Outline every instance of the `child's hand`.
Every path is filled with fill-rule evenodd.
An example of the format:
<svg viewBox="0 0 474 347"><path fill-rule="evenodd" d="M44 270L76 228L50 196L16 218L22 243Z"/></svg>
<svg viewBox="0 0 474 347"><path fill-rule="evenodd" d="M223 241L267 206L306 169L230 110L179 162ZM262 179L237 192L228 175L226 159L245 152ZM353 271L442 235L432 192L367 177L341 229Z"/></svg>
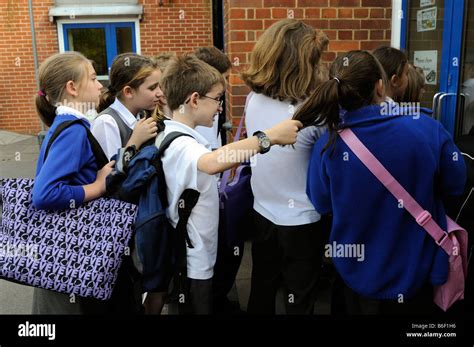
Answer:
<svg viewBox="0 0 474 347"><path fill-rule="evenodd" d="M126 145L135 145L138 149L144 143L152 138L156 137L158 128L155 121L151 118L143 119L142 117L137 123L134 128L133 132L129 141Z"/></svg>
<svg viewBox="0 0 474 347"><path fill-rule="evenodd" d="M292 144L296 143L298 131L304 126L300 121L294 120L286 120L281 122L269 129L265 131L266 134L269 138L272 145L276 144L283 145Z"/></svg>
<svg viewBox="0 0 474 347"><path fill-rule="evenodd" d="M115 161L108 162L104 167L97 172L96 181L95 181L99 187L100 188L100 192L105 193L106 189L106 178L112 171L114 164L115 166Z"/></svg>

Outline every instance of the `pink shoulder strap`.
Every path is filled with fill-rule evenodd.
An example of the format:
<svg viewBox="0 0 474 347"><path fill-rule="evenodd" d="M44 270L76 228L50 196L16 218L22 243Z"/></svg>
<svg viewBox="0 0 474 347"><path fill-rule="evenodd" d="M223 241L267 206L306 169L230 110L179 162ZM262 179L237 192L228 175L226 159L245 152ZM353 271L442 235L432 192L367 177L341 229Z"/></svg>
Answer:
<svg viewBox="0 0 474 347"><path fill-rule="evenodd" d="M453 243L448 236L432 218L431 214L422 208L418 203L401 185L359 139L350 128L346 128L339 133L342 139L352 151L372 173L395 197L411 215L415 218L416 222L426 230L439 246L443 248L446 253L451 256L453 249ZM448 217L448 224L450 222Z"/></svg>

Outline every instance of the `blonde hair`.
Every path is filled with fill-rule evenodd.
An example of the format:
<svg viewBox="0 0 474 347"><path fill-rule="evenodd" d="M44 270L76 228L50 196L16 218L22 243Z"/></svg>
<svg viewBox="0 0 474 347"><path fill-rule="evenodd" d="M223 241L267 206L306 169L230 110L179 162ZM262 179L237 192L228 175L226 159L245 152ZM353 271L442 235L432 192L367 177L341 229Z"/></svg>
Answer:
<svg viewBox="0 0 474 347"><path fill-rule="evenodd" d="M90 62L85 56L80 53L71 51L52 55L48 58L40 65L38 73L39 85L40 90L35 97L35 103L37 112L42 122L47 126L51 126L56 116L56 110L57 106L65 97L65 88L68 81L72 81L79 84L87 77L88 65Z"/></svg>
<svg viewBox="0 0 474 347"><path fill-rule="evenodd" d="M214 68L189 53L180 57L173 58L169 63L162 77L162 87L170 110L174 111L184 104L188 96L195 92L202 96L209 92L214 86L220 84L225 87L225 81L221 74Z"/></svg>
<svg viewBox="0 0 474 347"><path fill-rule="evenodd" d="M317 30L301 21L294 19L285 19L274 24L264 32L255 45L250 57L250 64L247 70L241 74L246 84L254 91L275 99L284 100L290 100L293 104L306 99L316 87L318 83L318 64L323 51L329 42L327 37L322 31Z"/></svg>

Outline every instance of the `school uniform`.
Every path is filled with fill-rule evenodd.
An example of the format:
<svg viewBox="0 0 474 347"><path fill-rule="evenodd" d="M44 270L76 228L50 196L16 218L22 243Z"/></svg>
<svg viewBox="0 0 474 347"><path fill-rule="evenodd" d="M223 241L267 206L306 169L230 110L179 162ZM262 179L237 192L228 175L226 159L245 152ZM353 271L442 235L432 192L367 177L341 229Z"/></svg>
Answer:
<svg viewBox="0 0 474 347"><path fill-rule="evenodd" d="M102 113L96 118L92 124L91 131L96 138L109 159L114 155L117 154L118 149L124 147L127 142L123 143L117 121L110 114ZM128 141L137 122L137 118L125 107L117 97L111 106L109 107L116 111L120 119L129 130L126 136Z"/></svg>
<svg viewBox="0 0 474 347"><path fill-rule="evenodd" d="M273 146L268 153L256 155L252 169L251 187L254 196L255 226L256 235L252 245L252 281L248 309L249 313L275 314L275 295L281 284L285 285L286 292L285 299L287 313L312 313L314 309L316 286L319 277L322 259L322 249L324 242L324 232L320 221L321 217L309 200L305 192L306 184L307 168L310 157L312 146L325 130L312 126L299 131L296 143L292 146ZM292 105L288 102L276 100L261 94L255 93L248 103L246 113L246 127L248 134L252 135L255 131L269 129L280 122L291 118L300 105Z"/></svg>
<svg viewBox="0 0 474 347"><path fill-rule="evenodd" d="M43 163L45 150L51 136L59 124L65 121L74 120L78 118L82 120L85 126L90 127L89 121L79 112L69 107L61 106L56 110L57 115L45 138L39 154L34 187L32 193L32 203L34 207L41 209L68 209L73 202L77 207L84 202L85 194L82 186L95 182L97 170L96 160L87 137L86 131L82 125L74 124L64 130L51 145L47 159ZM34 288L33 299L33 314L76 314L103 313L105 309L105 304L99 300L75 296L75 303L71 303L69 295L39 288Z"/></svg>
<svg viewBox="0 0 474 347"><path fill-rule="evenodd" d="M221 135L219 129L219 115L216 115L214 118L212 127L196 126L195 131L196 131L203 136L210 145L213 150L220 148L222 146L222 142Z"/></svg>
<svg viewBox="0 0 474 347"><path fill-rule="evenodd" d="M311 201L320 213L334 215L329 245L364 245L363 260L348 254L331 254L334 266L347 287L346 292L359 295L359 299L410 301L429 286L444 284L448 274L448 258L446 253L434 243L431 237L362 163L338 136L334 148L329 148L321 155L330 135L325 133L314 145L308 172L307 192ZM446 229L445 211L442 197L462 195L466 178L464 162L450 135L440 123L423 114L415 116L384 114L380 105L371 105L342 115L341 126L350 127L363 143L424 209L428 210L441 228Z"/></svg>
<svg viewBox="0 0 474 347"><path fill-rule="evenodd" d="M193 248L187 248L187 275L190 280L192 306L196 314L206 314L211 313L212 303L212 284L213 270L216 259L219 216L219 205L217 185L217 179L215 175L210 175L198 170L197 164L200 157L212 151L206 139L193 129L179 122L171 120L166 120L164 133L165 137L172 132L180 132L188 134L193 137L183 136L173 141L162 157L163 168L165 175L168 202L167 215L173 227L176 227L179 219L178 212L179 198L185 189L197 190L200 194L198 202L193 209L188 221L187 230Z"/></svg>
<svg viewBox="0 0 474 347"><path fill-rule="evenodd" d="M116 155L119 149L125 147L132 134L134 128L138 120L117 97L115 101L94 120L91 127L91 131L94 136L109 159L114 155ZM143 313L140 275L133 264L131 257L124 257L123 262L119 270L118 276L112 299L124 307L119 309L126 313ZM118 192L113 198L124 200L128 200ZM111 109L115 114L107 113ZM118 122L122 123L119 126Z"/></svg>

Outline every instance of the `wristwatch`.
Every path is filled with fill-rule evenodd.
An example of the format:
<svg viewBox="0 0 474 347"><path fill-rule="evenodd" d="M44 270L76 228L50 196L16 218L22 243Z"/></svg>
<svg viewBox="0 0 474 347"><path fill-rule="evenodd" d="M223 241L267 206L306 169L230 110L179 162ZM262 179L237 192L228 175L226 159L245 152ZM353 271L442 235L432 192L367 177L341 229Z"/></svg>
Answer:
<svg viewBox="0 0 474 347"><path fill-rule="evenodd" d="M262 154L266 153L270 150L271 146L271 143L269 138L264 132L260 131L256 131L253 135L253 136L257 136L258 141L260 149L260 154Z"/></svg>

